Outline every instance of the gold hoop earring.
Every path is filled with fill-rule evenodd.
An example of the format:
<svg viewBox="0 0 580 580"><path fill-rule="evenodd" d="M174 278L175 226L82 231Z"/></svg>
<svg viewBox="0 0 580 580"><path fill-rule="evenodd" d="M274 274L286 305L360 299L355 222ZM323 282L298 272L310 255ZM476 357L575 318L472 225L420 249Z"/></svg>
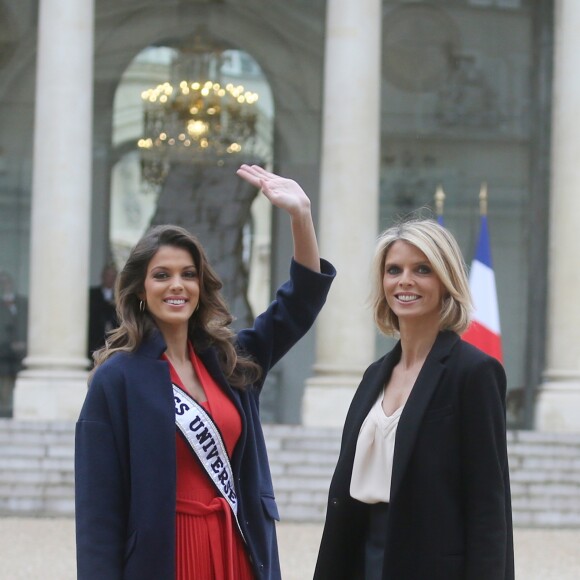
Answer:
<svg viewBox="0 0 580 580"><path fill-rule="evenodd" d="M139 300L139 310L141 313L145 312L146 306L146 302L142 300Z"/></svg>

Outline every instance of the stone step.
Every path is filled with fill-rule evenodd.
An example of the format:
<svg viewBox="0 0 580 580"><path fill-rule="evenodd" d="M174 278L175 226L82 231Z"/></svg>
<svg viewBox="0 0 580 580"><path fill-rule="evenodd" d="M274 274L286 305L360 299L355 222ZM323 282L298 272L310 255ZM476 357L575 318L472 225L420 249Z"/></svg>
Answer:
<svg viewBox="0 0 580 580"><path fill-rule="evenodd" d="M21 515L72 515L74 510L74 424L67 422L23 422L0 418L0 514ZM521 526L580 527L580 434L550 434L525 431L509 431L508 443L514 523ZM320 522L324 519L329 484L340 449L341 429L313 428L283 425L265 425L264 429L279 510L284 520Z"/></svg>
<svg viewBox="0 0 580 580"><path fill-rule="evenodd" d="M514 521L516 525L537 526L567 526L580 527L580 435L535 433L531 432L509 432L508 437L508 447L512 487ZM283 428L283 435L277 427L265 428L276 495L282 517L291 521L320 521L324 517L329 483L340 448L340 430L326 430L311 433L303 427Z"/></svg>

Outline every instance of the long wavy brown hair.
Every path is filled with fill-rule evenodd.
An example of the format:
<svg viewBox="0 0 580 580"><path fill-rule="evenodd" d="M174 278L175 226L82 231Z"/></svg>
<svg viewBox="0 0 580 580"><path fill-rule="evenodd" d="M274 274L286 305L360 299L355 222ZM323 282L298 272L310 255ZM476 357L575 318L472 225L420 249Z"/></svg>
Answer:
<svg viewBox="0 0 580 580"><path fill-rule="evenodd" d="M118 327L107 336L105 346L93 353L94 370L116 352L134 352L146 337L158 328L148 311L140 312L138 295L143 292L149 262L162 246L172 246L186 250L191 254L198 273L200 290L199 306L189 320L188 334L195 350L199 351L211 346L216 349L222 371L232 386L242 389L256 381L261 376L261 367L254 361L236 350L234 343L235 334L230 327L233 318L221 294L222 282L209 263L204 250L197 238L181 227L172 225L162 225L151 228L134 247L125 265L117 277L115 290Z"/></svg>

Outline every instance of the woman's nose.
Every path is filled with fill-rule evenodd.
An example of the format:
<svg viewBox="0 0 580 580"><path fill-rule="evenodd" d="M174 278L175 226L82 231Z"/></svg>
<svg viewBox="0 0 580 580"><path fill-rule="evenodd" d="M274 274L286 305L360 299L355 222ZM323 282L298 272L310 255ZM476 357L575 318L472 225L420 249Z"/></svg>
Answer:
<svg viewBox="0 0 580 580"><path fill-rule="evenodd" d="M406 286L411 285L413 281L410 272L409 272L405 270L405 271L402 272L399 280L399 284L402 286Z"/></svg>
<svg viewBox="0 0 580 580"><path fill-rule="evenodd" d="M183 284L181 278L178 276L177 276L172 279L171 288L174 289L181 289L183 288Z"/></svg>

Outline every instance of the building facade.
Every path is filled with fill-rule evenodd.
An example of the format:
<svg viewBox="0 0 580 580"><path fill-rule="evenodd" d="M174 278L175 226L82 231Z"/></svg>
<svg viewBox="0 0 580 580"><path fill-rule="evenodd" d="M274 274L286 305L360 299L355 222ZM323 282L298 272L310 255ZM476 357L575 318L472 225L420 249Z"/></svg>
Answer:
<svg viewBox="0 0 580 580"><path fill-rule="evenodd" d="M172 165L161 190L142 188L138 140L143 129L141 89L160 83L169 72L158 49L171 50L203 37L235 54L228 74L260 92L261 161L301 183L312 198L322 253L336 265L339 275L316 327L277 367L265 391L265 414L272 422L339 425L364 368L392 343L376 335L367 301L369 287L368 268L378 232L410 212L429 213L437 186L445 188L445 224L456 236L469 263L478 233L478 193L482 182L488 183L490 231L496 278L512 426L565 431L580 431L580 314L574 299L577 287L575 220L580 213L574 187L580 148L574 132L580 87L575 74L580 7L572 0L433 0L429 1L329 0L207 0L0 0L0 266L20 302L20 324L26 311L25 336L14 339L2 324L3 357L18 361L3 376L3 413L19 418L70 419L76 417L86 389L87 292L109 260L122 261L124 252L151 222L180 221L198 234L217 259L229 241L214 232L233 231L249 276L242 299L227 297L241 321L260 307L286 275L292 247L287 222L253 202L254 192L239 192L230 162L200 177L195 164ZM234 263L224 257L221 274L227 280Z"/></svg>

